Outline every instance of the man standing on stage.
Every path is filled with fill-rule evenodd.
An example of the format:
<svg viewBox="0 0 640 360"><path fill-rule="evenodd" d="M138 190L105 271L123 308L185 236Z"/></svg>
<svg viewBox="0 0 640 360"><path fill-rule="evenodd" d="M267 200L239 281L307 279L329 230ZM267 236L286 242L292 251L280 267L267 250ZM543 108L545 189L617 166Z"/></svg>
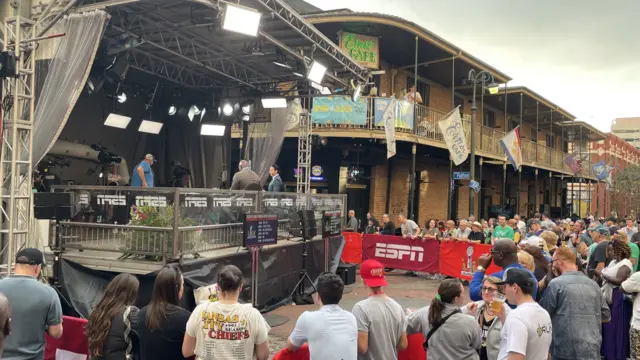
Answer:
<svg viewBox="0 0 640 360"><path fill-rule="evenodd" d="M241 160L239 164L239 171L235 173L233 177L231 186L230 190L260 190L260 178L254 171L250 169L248 160Z"/></svg>
<svg viewBox="0 0 640 360"><path fill-rule="evenodd" d="M268 186L268 191L271 192L284 192L284 188L282 180L279 174L279 166L275 164L270 167L269 172L272 179Z"/></svg>
<svg viewBox="0 0 640 360"><path fill-rule="evenodd" d="M131 179L131 187L137 187L150 188L154 187L154 174L151 165L157 162L152 154L146 154L145 159L139 163L134 170Z"/></svg>

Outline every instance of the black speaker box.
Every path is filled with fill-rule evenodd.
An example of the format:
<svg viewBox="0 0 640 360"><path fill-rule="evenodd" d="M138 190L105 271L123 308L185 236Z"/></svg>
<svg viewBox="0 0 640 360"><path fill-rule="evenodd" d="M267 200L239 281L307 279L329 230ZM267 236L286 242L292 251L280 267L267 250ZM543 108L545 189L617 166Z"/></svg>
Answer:
<svg viewBox="0 0 640 360"><path fill-rule="evenodd" d="M72 219L79 210L79 208L75 203L75 193L59 192L34 193L34 215L36 219L52 219L63 220Z"/></svg>
<svg viewBox="0 0 640 360"><path fill-rule="evenodd" d="M345 285L351 285L355 283L356 281L356 265L352 264L343 264L337 267L336 274L341 277Z"/></svg>
<svg viewBox="0 0 640 360"><path fill-rule="evenodd" d="M306 239L311 239L317 235L317 223L315 218L315 214L313 210L303 210L295 213L290 214L290 233L294 236L298 237L302 237Z"/></svg>

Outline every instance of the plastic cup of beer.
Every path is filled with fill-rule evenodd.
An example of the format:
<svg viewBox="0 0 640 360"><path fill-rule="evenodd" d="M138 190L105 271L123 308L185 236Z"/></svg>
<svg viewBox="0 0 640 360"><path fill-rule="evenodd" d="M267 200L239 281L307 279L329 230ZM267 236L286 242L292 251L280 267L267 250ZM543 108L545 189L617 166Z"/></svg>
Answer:
<svg viewBox="0 0 640 360"><path fill-rule="evenodd" d="M503 311L503 307L505 303L506 299L506 295L499 293L495 293L493 297L493 299L490 304L490 309L495 313L499 313Z"/></svg>

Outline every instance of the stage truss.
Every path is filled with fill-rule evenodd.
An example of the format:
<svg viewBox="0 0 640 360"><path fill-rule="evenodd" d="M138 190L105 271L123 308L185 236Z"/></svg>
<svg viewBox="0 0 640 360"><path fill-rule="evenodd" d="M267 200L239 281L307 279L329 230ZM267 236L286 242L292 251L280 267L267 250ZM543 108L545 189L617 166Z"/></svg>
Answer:
<svg viewBox="0 0 640 360"><path fill-rule="evenodd" d="M311 98L302 98L303 103L302 104L303 111L300 115L299 125L298 148L298 152L297 161L298 171L296 183L296 192L299 194L309 194L310 190L310 175L312 144L311 140L312 134L312 120L309 112L310 110Z"/></svg>

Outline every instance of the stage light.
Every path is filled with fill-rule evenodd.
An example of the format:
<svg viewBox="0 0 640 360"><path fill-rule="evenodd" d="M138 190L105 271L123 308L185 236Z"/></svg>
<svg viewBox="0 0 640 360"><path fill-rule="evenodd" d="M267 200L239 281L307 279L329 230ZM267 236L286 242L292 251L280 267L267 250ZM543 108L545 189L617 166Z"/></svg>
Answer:
<svg viewBox="0 0 640 360"><path fill-rule="evenodd" d="M318 84L314 82L311 82L311 87L319 91L320 92L322 92L323 88L322 85Z"/></svg>
<svg viewBox="0 0 640 360"><path fill-rule="evenodd" d="M138 131L140 132L152 134L159 134L163 126L163 123L153 121L149 120L143 120L140 125Z"/></svg>
<svg viewBox="0 0 640 360"><path fill-rule="evenodd" d="M102 172L99 174L99 178L103 178L103 173Z"/></svg>
<svg viewBox="0 0 640 360"><path fill-rule="evenodd" d="M126 93L123 92L117 95L117 101L122 104L123 102L124 104L127 100L127 96Z"/></svg>
<svg viewBox="0 0 640 360"><path fill-rule="evenodd" d="M285 98L263 98L261 100L263 108L267 109L274 108L286 108L287 106L287 102Z"/></svg>
<svg viewBox="0 0 640 360"><path fill-rule="evenodd" d="M326 95L330 95L332 94L330 89L327 87L323 87L321 91L321 94Z"/></svg>
<svg viewBox="0 0 640 360"><path fill-rule="evenodd" d="M176 106L175 105L171 105L170 107L169 105L168 111L168 115L172 116L176 114L177 110Z"/></svg>
<svg viewBox="0 0 640 360"><path fill-rule="evenodd" d="M240 108L243 114L248 115L250 115L253 111L253 107L254 103L255 103L253 99L249 99L240 103Z"/></svg>
<svg viewBox="0 0 640 360"><path fill-rule="evenodd" d="M360 84L359 83L356 87L354 84L353 78L351 81L351 85L353 89L352 100L356 103L359 99L361 95L362 89L362 85Z"/></svg>
<svg viewBox="0 0 640 360"><path fill-rule="evenodd" d="M293 72L293 74L299 77L302 77L303 79L304 75L301 75L303 74L297 72Z"/></svg>
<svg viewBox="0 0 640 360"><path fill-rule="evenodd" d="M291 69L293 68L289 65L288 64L276 61L273 61L273 64L277 65L277 66L289 69Z"/></svg>
<svg viewBox="0 0 640 360"><path fill-rule="evenodd" d="M201 115L200 119L201 123L204 118L206 113L206 108L203 107L201 110L201 114L199 115Z"/></svg>
<svg viewBox="0 0 640 360"><path fill-rule="evenodd" d="M230 116L232 115L234 110L233 107L230 103L224 103L222 107L222 114L226 116Z"/></svg>
<svg viewBox="0 0 640 360"><path fill-rule="evenodd" d="M193 118L196 116L201 114L201 109L196 106L197 105L192 105L189 109L188 113L187 115L190 121L193 121Z"/></svg>
<svg viewBox="0 0 640 360"><path fill-rule="evenodd" d="M257 36L259 25L260 25L261 13L256 10L231 4L227 4L224 15L222 27L225 30L231 31L251 36Z"/></svg>
<svg viewBox="0 0 640 360"><path fill-rule="evenodd" d="M226 126L222 125L212 124L202 124L201 127L201 135L208 136L223 136L225 132Z"/></svg>
<svg viewBox="0 0 640 360"><path fill-rule="evenodd" d="M321 84L325 74L327 70L327 67L314 60L309 71L307 75L307 78L313 82L320 84Z"/></svg>
<svg viewBox="0 0 640 360"><path fill-rule="evenodd" d="M244 114L246 115L242 115L241 120L244 121L250 121L250 115Z"/></svg>
<svg viewBox="0 0 640 360"><path fill-rule="evenodd" d="M132 118L112 113L110 113L103 124L106 126L114 127L122 129L126 129L127 126L131 119Z"/></svg>

